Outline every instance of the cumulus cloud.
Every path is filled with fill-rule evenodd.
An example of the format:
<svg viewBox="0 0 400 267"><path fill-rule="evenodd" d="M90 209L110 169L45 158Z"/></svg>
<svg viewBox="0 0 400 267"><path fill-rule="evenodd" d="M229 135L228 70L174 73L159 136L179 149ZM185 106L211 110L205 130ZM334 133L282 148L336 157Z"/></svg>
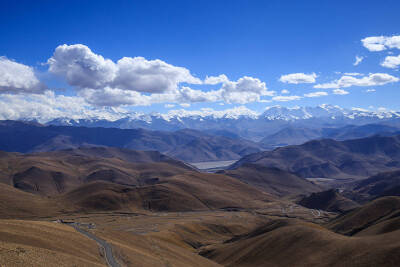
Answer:
<svg viewBox="0 0 400 267"><path fill-rule="evenodd" d="M108 87L100 89L84 89L79 91L78 95L83 98L89 103L96 106L111 106L132 105L136 105L147 106L151 104L151 97L140 93L135 91L124 90L116 88Z"/></svg>
<svg viewBox="0 0 400 267"><path fill-rule="evenodd" d="M333 92L333 94L340 95L345 95L349 94L349 92L342 89L334 89Z"/></svg>
<svg viewBox="0 0 400 267"><path fill-rule="evenodd" d="M368 37L361 40L362 44L366 48L370 51L374 51L374 52L378 51L382 51L387 49L391 49L395 48L400 49L400 36L371 36L373 37Z"/></svg>
<svg viewBox="0 0 400 267"><path fill-rule="evenodd" d="M298 100L299 100L303 97L295 95L294 95L290 96L275 96L271 99L274 101L283 102Z"/></svg>
<svg viewBox="0 0 400 267"><path fill-rule="evenodd" d="M315 83L316 80L314 79L318 76L314 73L310 74L300 73L291 73L293 74L282 75L279 80L284 83L296 84L307 83Z"/></svg>
<svg viewBox="0 0 400 267"><path fill-rule="evenodd" d="M81 44L69 45L64 44L57 47L54 52L53 56L48 60L49 67L49 71L62 77L71 85L79 88L102 89L107 87L139 92L158 93L177 89L179 83L201 84L201 80L191 75L188 69L181 67L177 67L158 59L154 60L147 60L142 57L124 57L116 62L116 63L92 52L89 47Z"/></svg>
<svg viewBox="0 0 400 267"><path fill-rule="evenodd" d="M265 83L256 78L245 76L235 81L230 81L228 80L223 83L220 89L216 90L207 91L195 90L191 88L183 86L177 95L177 99L183 102L214 102L223 101L227 103L234 103L245 104L251 102L260 102L262 96L271 96L276 92L272 91L268 91Z"/></svg>
<svg viewBox="0 0 400 267"><path fill-rule="evenodd" d="M13 61L4 57L0 57L0 93L9 93L13 94L26 93L42 93L46 88L46 86L40 82L36 76L32 67Z"/></svg>
<svg viewBox="0 0 400 267"><path fill-rule="evenodd" d="M172 108L176 106L173 104L165 104L164 107L167 108Z"/></svg>
<svg viewBox="0 0 400 267"><path fill-rule="evenodd" d="M359 65L363 60L365 58L362 56L356 56L355 58L355 62L352 64L355 66Z"/></svg>
<svg viewBox="0 0 400 267"><path fill-rule="evenodd" d="M225 83L229 81L229 80L227 76L223 74L222 74L218 76L207 76L205 80L204 81L205 84L216 85L214 84Z"/></svg>
<svg viewBox="0 0 400 267"><path fill-rule="evenodd" d="M291 92L289 90L283 89L282 91L281 89L281 94L288 94Z"/></svg>
<svg viewBox="0 0 400 267"><path fill-rule="evenodd" d="M376 92L376 90L374 89L368 89L364 92L370 93L371 92Z"/></svg>
<svg viewBox="0 0 400 267"><path fill-rule="evenodd" d="M313 98L317 97L326 96L329 94L326 92L314 92L310 93L304 94L304 97L309 97Z"/></svg>
<svg viewBox="0 0 400 267"><path fill-rule="evenodd" d="M314 88L326 89L335 88L344 88L354 86L379 86L399 81L399 78L393 76L385 73L372 73L365 77L359 78L351 76L343 76L339 79L332 82L320 84L315 85Z"/></svg>
<svg viewBox="0 0 400 267"><path fill-rule="evenodd" d="M150 105L154 103L163 103L167 102L174 103L215 102L223 101L229 103L236 103L243 104L262 100L261 96L272 96L274 92L268 91L265 83L256 78L245 76L235 81L230 81L226 75L212 76L207 77L203 82L192 75L188 69L174 66L160 60L148 60L142 57L125 57L115 62L94 53L86 46L81 44L74 45L62 45L57 47L53 55L48 61L49 71L62 77L71 85L77 87L78 95L86 99L88 103L98 106L143 105ZM211 85L222 84L219 88L208 91L193 89L187 84L207 84Z"/></svg>
<svg viewBox="0 0 400 267"><path fill-rule="evenodd" d="M146 94L139 92L127 90L123 90L118 88L107 87L100 89L82 89L78 91L78 95L86 99L88 103L98 106L117 106L124 105L147 106L156 103L187 103L210 102L220 102L245 104L251 102L262 102L261 96L271 96L275 93L272 91L268 91L265 84L258 79L250 77L243 77L236 81L231 81L224 83L220 89L208 91L196 90L184 85L179 89L174 90L161 93Z"/></svg>
<svg viewBox="0 0 400 267"><path fill-rule="evenodd" d="M388 68L398 68L396 67L400 66L400 55L396 56L387 56L381 64L381 66Z"/></svg>

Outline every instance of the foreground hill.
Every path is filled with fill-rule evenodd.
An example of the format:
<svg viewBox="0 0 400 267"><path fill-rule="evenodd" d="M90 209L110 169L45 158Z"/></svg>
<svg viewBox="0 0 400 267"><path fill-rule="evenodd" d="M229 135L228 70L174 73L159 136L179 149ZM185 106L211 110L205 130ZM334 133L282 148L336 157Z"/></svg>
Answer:
<svg viewBox="0 0 400 267"><path fill-rule="evenodd" d="M13 220L0 220L0 240L2 252L0 258L0 265L3 266L106 266L106 262L101 256L99 252L98 246L95 241L91 240L75 231L72 227L48 222Z"/></svg>
<svg viewBox="0 0 400 267"><path fill-rule="evenodd" d="M253 142L238 138L234 138L218 135L207 134L199 131L185 129L173 132L155 131L140 129L94 128L78 127L52 126L45 126L34 123L28 123L16 121L0 121L0 150L25 153L30 152L41 152L77 148L83 146L106 146L124 148L138 150L156 150L181 160L192 162L239 159L242 156L260 151L259 145Z"/></svg>
<svg viewBox="0 0 400 267"><path fill-rule="evenodd" d="M298 203L303 206L312 209L320 209L322 210L341 213L358 207L359 205L355 202L343 196L338 192L334 188L326 191L314 193L301 199Z"/></svg>
<svg viewBox="0 0 400 267"><path fill-rule="evenodd" d="M320 187L294 174L275 168L264 167L259 165L247 163L240 166L238 169L222 171L220 173L231 176L243 182L254 186L264 191L280 197L303 194L307 194L322 190Z"/></svg>
<svg viewBox="0 0 400 267"><path fill-rule="evenodd" d="M320 226L310 223L293 220L272 220L272 221L248 234L237 237L220 245L212 246L204 250L201 254L225 266L396 266L400 260L400 255L398 252L400 245L400 231L393 232L389 235L383 235L366 236L362 238L357 238L347 237L330 231Z"/></svg>
<svg viewBox="0 0 400 267"><path fill-rule="evenodd" d="M383 171L395 170L400 168L400 135L390 137L374 136L366 138L343 141L337 141L329 139L317 140L311 141L301 145L278 148L272 151L267 151L251 154L244 157L233 165L231 168L236 168L246 163L252 163L267 167L274 167L297 174L301 177L309 178L307 177L350 178L356 178L367 177Z"/></svg>

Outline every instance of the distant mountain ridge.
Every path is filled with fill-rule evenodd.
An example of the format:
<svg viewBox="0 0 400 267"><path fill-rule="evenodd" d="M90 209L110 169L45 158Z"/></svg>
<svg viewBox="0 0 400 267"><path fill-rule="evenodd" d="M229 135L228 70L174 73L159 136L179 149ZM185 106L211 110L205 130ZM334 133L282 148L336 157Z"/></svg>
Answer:
<svg viewBox="0 0 400 267"><path fill-rule="evenodd" d="M227 130L244 138L257 141L282 129L289 126L314 128L312 127L335 127L344 126L349 124L358 125L387 122L390 124L393 120L400 126L400 112L394 111L371 111L360 109L345 109L338 106L324 104L316 107L294 107L290 108L279 106L272 106L267 108L264 112L260 114L245 108L236 108L224 111L211 111L207 110L199 111L193 111L179 110L171 111L165 114L159 113L131 113L124 115L120 115L120 118L115 120L109 120L102 118L57 118L47 122L46 125L69 126L100 127L128 129L139 128L153 130L174 131L187 128L204 131L207 130Z"/></svg>

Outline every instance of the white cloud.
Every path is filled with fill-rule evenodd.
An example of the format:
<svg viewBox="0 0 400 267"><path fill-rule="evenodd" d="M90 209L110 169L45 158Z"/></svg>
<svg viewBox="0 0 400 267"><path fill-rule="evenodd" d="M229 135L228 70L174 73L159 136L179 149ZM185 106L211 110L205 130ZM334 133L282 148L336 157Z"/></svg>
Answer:
<svg viewBox="0 0 400 267"><path fill-rule="evenodd" d="M41 122L45 122L57 118L67 117L74 119L89 118L93 117L101 119L114 120L121 118L127 114L126 110L122 108L94 108L81 97L57 95L51 91L46 91L42 94L21 94L17 95L13 94L4 94L0 95L0 119L4 120L5 119L17 120L24 119L35 119Z"/></svg>
<svg viewBox="0 0 400 267"><path fill-rule="evenodd" d="M342 89L334 89L333 92L333 94L340 95L345 95L349 94L349 92Z"/></svg>
<svg viewBox="0 0 400 267"><path fill-rule="evenodd" d="M230 81L226 75L212 76L206 78L204 84L222 84L220 88L208 91L193 89L184 84L202 84L201 80L191 75L188 69L174 66L160 60L147 60L142 57L125 57L115 62L94 53L85 45L77 44L75 45L63 45L56 48L54 54L48 61L50 72L64 77L69 84L77 87L78 95L86 99L88 103L98 106L143 105L150 105L154 103L183 103L206 102L216 102L223 101L227 103L236 103L243 104L251 102L262 101L261 96L272 96L274 92L268 91L265 83L256 78L245 76L235 81Z"/></svg>
<svg viewBox="0 0 400 267"><path fill-rule="evenodd" d="M282 91L281 89L281 94L288 94L291 92L289 90L283 89Z"/></svg>
<svg viewBox="0 0 400 267"><path fill-rule="evenodd" d="M368 89L364 92L370 93L371 92L376 92L376 90L374 89Z"/></svg>
<svg viewBox="0 0 400 267"><path fill-rule="evenodd" d="M388 68L397 68L400 64L400 55L396 56L387 56L383 62L382 61L381 66Z"/></svg>
<svg viewBox="0 0 400 267"><path fill-rule="evenodd" d="M229 81L228 77L224 74L222 74L218 76L207 76L205 80L204 81L205 84L209 84L213 85L221 83L225 83Z"/></svg>
<svg viewBox="0 0 400 267"><path fill-rule="evenodd" d="M207 91L195 90L189 87L184 86L181 88L176 96L177 101L182 102L216 102L223 101L227 103L234 103L245 104L251 102L261 102L261 96L270 96L274 95L275 91L268 91L265 83L256 78L245 76L235 81L229 81L224 82L220 89L216 90Z"/></svg>
<svg viewBox="0 0 400 267"><path fill-rule="evenodd" d="M115 64L111 59L106 59L101 56L94 53L86 46L81 44L69 45L64 44L56 48L53 55L48 61L50 72L64 77L69 84L80 88L103 89L107 87L140 92L159 93L177 89L179 83L201 84L200 80L190 74L190 71L182 67L177 67L160 60L147 60L142 57L125 57L119 60Z"/></svg>
<svg viewBox="0 0 400 267"><path fill-rule="evenodd" d="M310 74L300 73L291 73L293 74L282 75L279 80L284 83L296 84L307 83L315 83L316 80L314 79L318 76L314 73Z"/></svg>
<svg viewBox="0 0 400 267"><path fill-rule="evenodd" d="M355 66L359 65L363 60L365 58L362 56L356 56L355 58L355 62L352 64Z"/></svg>
<svg viewBox="0 0 400 267"><path fill-rule="evenodd" d="M344 75L353 76L363 76L363 74L361 73L351 72L353 73L344 73Z"/></svg>
<svg viewBox="0 0 400 267"><path fill-rule="evenodd" d="M384 85L389 83L398 82L399 78L393 76L385 73L372 73L365 77L359 78L358 78L351 76L343 76L339 79L332 82L322 84L318 84L313 87L315 88L325 89L336 88L344 88L354 86L377 86Z"/></svg>
<svg viewBox="0 0 400 267"><path fill-rule="evenodd" d="M138 92L134 91L124 90L110 87L106 87L102 89L83 89L78 92L78 95L83 98L89 103L96 106L110 106L133 105L137 105L146 106L151 105L150 96L144 95ZM169 102L167 99L165 102Z"/></svg>
<svg viewBox="0 0 400 267"><path fill-rule="evenodd" d="M258 79L250 77L244 77L235 82L230 81L222 85L221 89L208 91L196 90L186 86L183 86L179 89L162 93L144 94L136 91L124 90L117 88L107 87L100 89L82 89L78 91L78 95L86 99L88 103L98 106L117 106L124 105L147 106L156 103L186 103L209 102L220 102L245 104L251 102L262 102L261 96L271 96L275 93L272 91L268 91L264 82L262 82Z"/></svg>
<svg viewBox="0 0 400 267"><path fill-rule="evenodd" d="M164 107L167 108L172 108L176 106L173 104L165 104Z"/></svg>
<svg viewBox="0 0 400 267"><path fill-rule="evenodd" d="M312 98L317 97L326 96L329 94L326 92L314 92L310 93L304 94L304 97L310 97Z"/></svg>
<svg viewBox="0 0 400 267"><path fill-rule="evenodd" d="M400 36L374 36L372 37L368 37L361 40L362 44L366 48L370 51L383 51L383 50L395 48L400 49Z"/></svg>
<svg viewBox="0 0 400 267"><path fill-rule="evenodd" d="M190 104L188 103L183 103L181 104L180 105L180 106L188 108L186 107L190 107Z"/></svg>
<svg viewBox="0 0 400 267"><path fill-rule="evenodd" d="M42 93L47 87L39 81L34 72L33 68L16 62L8 59L5 57L0 57L0 93L10 93L14 94L25 93Z"/></svg>
<svg viewBox="0 0 400 267"><path fill-rule="evenodd" d="M295 95L294 95L290 96L276 96L271 99L274 101L285 102L290 101L299 100L303 97Z"/></svg>

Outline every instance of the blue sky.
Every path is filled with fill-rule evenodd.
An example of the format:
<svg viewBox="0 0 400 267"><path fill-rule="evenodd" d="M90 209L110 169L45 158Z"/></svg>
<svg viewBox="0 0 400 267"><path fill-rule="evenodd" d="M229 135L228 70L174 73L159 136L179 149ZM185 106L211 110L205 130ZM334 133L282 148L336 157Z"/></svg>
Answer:
<svg viewBox="0 0 400 267"><path fill-rule="evenodd" d="M183 103L186 109L198 109L203 108L224 109L242 105L259 112L269 105L299 106L311 106L326 103L349 107L383 107L400 110L400 98L398 65L381 66L386 57L398 57L400 50L397 46L387 47L380 51L369 50L360 40L368 37L383 36L389 38L400 35L399 1L280 1L113 1L1 1L0 55L13 62L27 66L33 70L35 76L42 86L34 90L17 88L15 84L2 86L0 77L0 99L22 103L24 99L38 99L37 95L32 97L30 93L49 95L49 89L57 95L76 96L90 102L88 106L92 109L113 107L136 111L154 111L165 112L172 108L180 108ZM65 44L70 45L83 44L94 54L116 62L123 57L143 57L148 61L159 59L172 66L182 67L189 71L191 76L204 81L207 76L226 75L230 82L238 82L241 77L251 77L265 83L266 89L249 89L237 86L235 93L259 92L240 104L230 95L217 100L176 99L171 101L151 100L143 106L133 98L154 93L153 89L126 86L117 92L118 87L142 78L136 76L128 81L103 83L89 92L87 85L69 81L67 77L71 72L60 65L60 57L57 62L58 71L50 71L47 62L58 46ZM361 81L353 81L351 86L323 89L313 87L319 84L331 83L347 75L343 73L359 73L365 76L351 76L358 80L375 73L391 75L383 85L375 85L363 80L361 86L353 85ZM207 85L187 82L187 77L176 82L176 91L185 86L193 90L206 92L220 90L224 84ZM293 73L316 74L315 82L293 84L279 81L280 76ZM279 96L299 96L299 100L281 102ZM327 94L319 97L306 97L305 95L321 91ZM333 94L334 89L346 90L346 95ZM358 65L354 66L356 56L364 58ZM112 87L114 91L105 93L104 86ZM290 92L285 94L280 93L285 89ZM170 92L171 88L162 92ZM10 104L9 109L15 108Z"/></svg>

